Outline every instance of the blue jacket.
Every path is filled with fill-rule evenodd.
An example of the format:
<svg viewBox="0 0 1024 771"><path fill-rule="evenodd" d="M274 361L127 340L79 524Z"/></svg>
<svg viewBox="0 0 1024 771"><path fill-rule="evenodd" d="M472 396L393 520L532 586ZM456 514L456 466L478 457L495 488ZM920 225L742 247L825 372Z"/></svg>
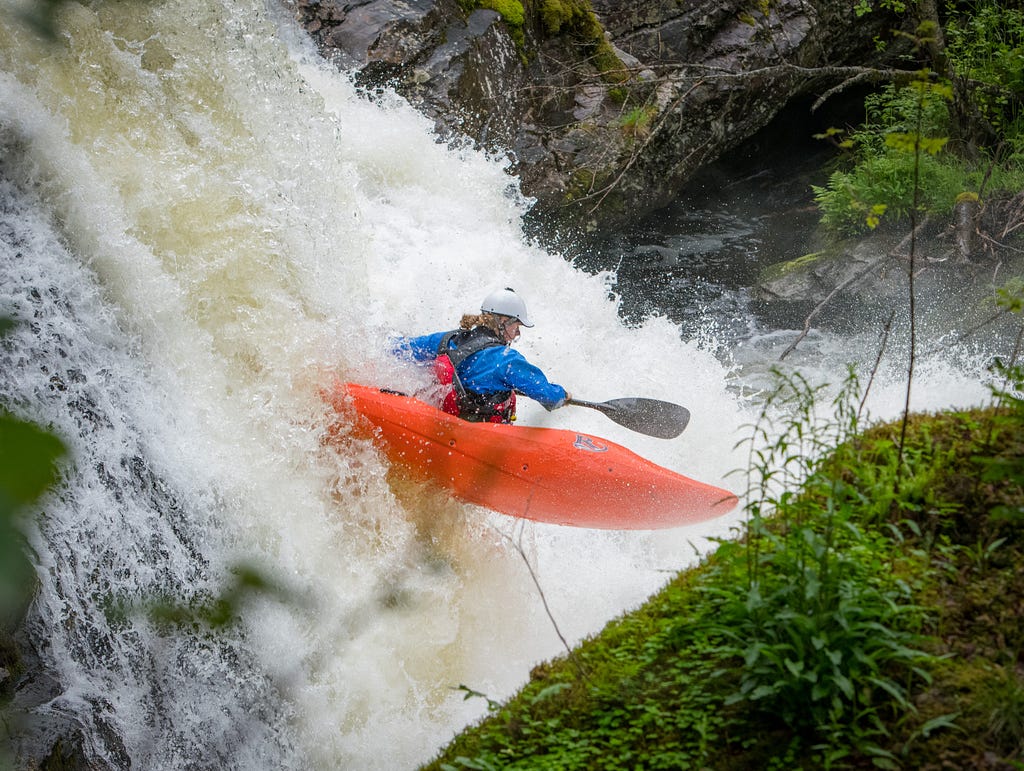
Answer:
<svg viewBox="0 0 1024 771"><path fill-rule="evenodd" d="M466 389L475 393L490 394L512 390L537 401L549 410L562 406L567 396L566 390L560 385L550 383L542 371L528 362L522 354L508 346L498 345L486 348L470 356L457 367L458 377ZM400 355L409 355L414 360L420 362L432 362L437 356L437 350L446 331L410 338L400 338L395 342L394 351Z"/></svg>

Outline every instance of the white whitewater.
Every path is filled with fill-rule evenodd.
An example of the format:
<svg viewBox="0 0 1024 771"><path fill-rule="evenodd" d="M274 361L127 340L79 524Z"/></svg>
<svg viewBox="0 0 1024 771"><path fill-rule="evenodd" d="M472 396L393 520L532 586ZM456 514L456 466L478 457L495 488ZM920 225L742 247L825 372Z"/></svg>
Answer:
<svg viewBox="0 0 1024 771"><path fill-rule="evenodd" d="M530 560L561 630L574 643L640 602L736 524L736 517L666 532L602 532L528 524L390 487L373 448L355 440L340 450L321 443L327 419L316 389L333 377L408 387L415 380L385 353L388 335L445 329L495 286L515 286L537 320L518 345L554 379L587 400L638 394L687 404L694 417L684 437L669 443L628 433L593 411L520 408L523 423L570 427L607 437L686 475L736 489L744 454L734 448L749 417L729 367L660 318L633 329L620 324L606 276L588 276L524 239L519 221L527 206L499 160L437 143L426 121L397 100L360 99L344 77L321 66L278 12L254 0L158 0L136 3L67 3L60 43L47 47L14 21L5 1L0 22L0 312L23 322L1 349L0 400L19 415L52 427L72 449L60 486L44 503L31 537L42 582L30 629L59 686L34 709L82 726L89 753L119 768L414 768L486 709L482 699L463 700L462 684L496 699L508 696L526 680L531 666L563 650L515 543ZM245 605L241 622L215 634L108 614L107 605L166 596L198 600L220 591L238 563L258 566L292 591L288 602L269 597ZM915 407L981 403L986 393L976 376L941 361L923 367ZM804 362L817 376L842 377L842 354L810 346ZM877 389L876 414L895 415L903 405L898 376Z"/></svg>

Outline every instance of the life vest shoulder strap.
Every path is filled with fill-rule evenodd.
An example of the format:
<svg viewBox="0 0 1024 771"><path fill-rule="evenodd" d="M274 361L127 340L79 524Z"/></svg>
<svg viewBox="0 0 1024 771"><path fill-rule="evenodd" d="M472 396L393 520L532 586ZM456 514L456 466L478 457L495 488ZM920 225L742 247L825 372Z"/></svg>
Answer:
<svg viewBox="0 0 1024 771"><path fill-rule="evenodd" d="M437 356L447 356L455 368L460 364L474 354L489 347L502 346L503 344L491 330L479 327L468 330L460 329L448 332L442 337L437 350ZM455 349L450 348L450 343L455 338Z"/></svg>

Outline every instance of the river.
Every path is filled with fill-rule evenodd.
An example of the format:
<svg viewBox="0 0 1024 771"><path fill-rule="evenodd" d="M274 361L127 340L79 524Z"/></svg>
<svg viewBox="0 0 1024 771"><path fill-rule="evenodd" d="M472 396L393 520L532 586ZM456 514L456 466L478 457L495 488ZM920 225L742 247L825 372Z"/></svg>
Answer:
<svg viewBox="0 0 1024 771"><path fill-rule="evenodd" d="M45 46L19 23L5 0L0 25L0 313L20 322L0 350L0 399L14 414L52 428L71 449L58 485L34 514L28 535L41 585L25 628L45 673L21 685L15 704L30 716L14 745L23 754L45 745L47 725L81 732L84 754L112 768L410 769L427 760L461 728L487 712L461 685L497 700L513 694L535 664L563 651L558 632L575 643L643 600L737 525L740 515L663 532L607 532L518 523L484 510L395 489L372 445L354 439L341 448L323 443L328 416L317 390L334 377L404 387L416 380L386 352L389 335L447 329L493 287L516 286L537 324L518 347L578 397L597 400L637 394L684 403L694 416L683 438L669 442L630 434L592 410L520 408L520 421L593 432L700 480L737 490L745 453L738 448L781 334L754 320L741 279L721 276L715 249L686 247L726 228L725 246L759 242L757 213L707 208L685 238L673 219L582 266L524 236L525 201L501 160L438 142L426 120L396 98L361 99L345 76L325 68L282 11L254 0L174 0L66 4L59 43ZM158 598L197 605L222 591L240 566L258 569L283 589L244 602L238 622L216 630L157 622L144 610ZM923 363L913 406L926 409L984 401L979 354ZM815 378L841 379L851 351L870 352L872 340L821 336L811 339L792 364ZM681 264L643 292L614 254L655 246ZM875 415L898 415L903 396L898 362L872 397ZM559 629L548 616L522 555L528 558Z"/></svg>

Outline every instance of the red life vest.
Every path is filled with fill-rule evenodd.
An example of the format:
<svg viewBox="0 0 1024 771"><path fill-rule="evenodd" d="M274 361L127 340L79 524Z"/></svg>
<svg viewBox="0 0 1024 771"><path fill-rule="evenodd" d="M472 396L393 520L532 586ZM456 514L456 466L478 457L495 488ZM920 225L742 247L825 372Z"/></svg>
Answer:
<svg viewBox="0 0 1024 771"><path fill-rule="evenodd" d="M446 387L443 393L441 408L445 412L473 422L511 423L515 419L516 398L514 391L483 394L467 391L461 382L456 371L457 366L474 354L489 347L504 345L494 332L485 327L476 327L470 330L456 330L446 333L439 344L434 364L436 376L440 384ZM450 344L454 339L455 347L451 349Z"/></svg>

